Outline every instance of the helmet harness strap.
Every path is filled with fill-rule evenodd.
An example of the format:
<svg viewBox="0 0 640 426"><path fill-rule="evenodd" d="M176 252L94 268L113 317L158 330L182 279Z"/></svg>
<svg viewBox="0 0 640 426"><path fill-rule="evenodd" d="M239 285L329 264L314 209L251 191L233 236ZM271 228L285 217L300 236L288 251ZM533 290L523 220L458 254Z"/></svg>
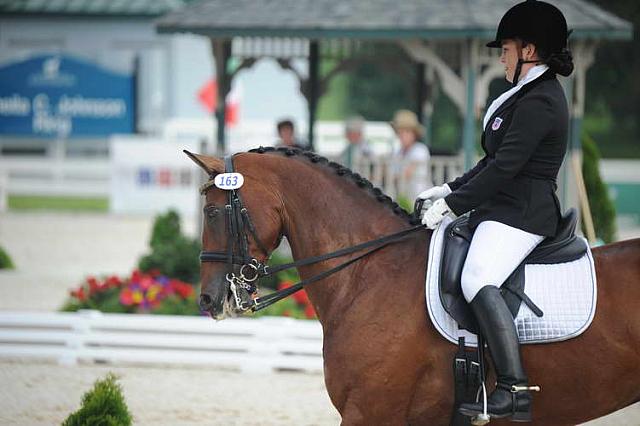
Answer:
<svg viewBox="0 0 640 426"><path fill-rule="evenodd" d="M524 42L522 41L517 41L517 46L518 60L514 74L512 85L514 88L518 83L521 72L522 66L523 64L532 63L537 63L542 62L538 59L534 60L523 60L522 55L522 49Z"/></svg>

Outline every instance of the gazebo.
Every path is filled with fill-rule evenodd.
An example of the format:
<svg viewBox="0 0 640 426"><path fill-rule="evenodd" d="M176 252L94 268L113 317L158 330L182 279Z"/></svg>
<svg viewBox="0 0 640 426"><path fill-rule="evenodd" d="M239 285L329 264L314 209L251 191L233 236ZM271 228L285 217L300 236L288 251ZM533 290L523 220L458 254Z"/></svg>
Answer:
<svg viewBox="0 0 640 426"><path fill-rule="evenodd" d="M393 43L406 52L415 62L421 77L416 88L420 105L416 108L423 121L428 123L433 107L430 88L437 83L454 103L464 120L462 136L466 168L471 165L475 156L476 123L487 101L489 84L494 79L505 74L497 59L498 49L487 49L484 44L493 37L500 17L518 1L511 0L407 0L400 2L393 0L200 0L171 12L156 21L159 33L188 32L210 37L219 89L216 116L218 126L217 140L219 153L225 146L225 98L230 89L232 79L241 69L249 67L262 58L274 58L283 68L295 71L300 81L300 90L308 102L308 140L312 147L318 99L326 90L329 80L335 75L352 67L363 44L367 42ZM584 0L548 0L564 12L571 30L570 45L574 56L575 70L571 77L563 79L570 105L571 121L570 147L573 154L579 155L581 125L584 109L586 72L592 63L598 41L608 39L628 40L632 38L632 24ZM308 75L297 72L291 62L298 57L308 59ZM332 58L336 67L321 77L318 63L325 58ZM567 200L565 195L565 203L576 205L575 200Z"/></svg>

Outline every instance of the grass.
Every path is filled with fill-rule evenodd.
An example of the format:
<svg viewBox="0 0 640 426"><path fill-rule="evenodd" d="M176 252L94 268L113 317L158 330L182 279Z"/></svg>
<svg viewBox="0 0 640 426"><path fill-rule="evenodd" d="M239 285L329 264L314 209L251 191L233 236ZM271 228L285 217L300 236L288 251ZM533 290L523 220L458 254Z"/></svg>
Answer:
<svg viewBox="0 0 640 426"><path fill-rule="evenodd" d="M108 198L95 197L95 198L51 196L26 196L10 195L8 198L8 208L11 210L47 210L70 211L86 211L107 212L109 207Z"/></svg>

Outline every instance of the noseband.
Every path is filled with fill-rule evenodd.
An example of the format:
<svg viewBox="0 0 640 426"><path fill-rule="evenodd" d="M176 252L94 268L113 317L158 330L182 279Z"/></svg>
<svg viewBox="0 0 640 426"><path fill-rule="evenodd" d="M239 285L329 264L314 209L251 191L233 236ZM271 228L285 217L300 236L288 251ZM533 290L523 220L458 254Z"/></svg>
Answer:
<svg viewBox="0 0 640 426"><path fill-rule="evenodd" d="M247 210L243 205L239 190L230 188L227 192L227 202L225 206L225 221L227 233L227 252L201 251L200 256L200 262L225 262L227 266L226 278L238 307L244 311L251 308L241 301L237 291L238 287L245 289L250 294L256 293L257 289L254 283L260 277L260 271L265 276L267 268L256 258L250 255L247 230L251 235L266 259L269 254L259 238ZM224 158L225 173L234 173L233 156L229 155ZM214 184L215 175L201 188L200 192L204 195ZM235 274L234 265L239 265L238 275Z"/></svg>
<svg viewBox="0 0 640 426"><path fill-rule="evenodd" d="M225 220L227 232L227 252L200 251L200 262L225 262L227 266L226 278L238 309L243 312L248 310L257 311L263 309L280 300L304 288L305 285L318 281L399 240L418 230L425 230L425 226L417 225L383 237L322 255L302 259L289 263L272 267L266 265L250 254L247 229L265 257L265 263L270 254L260 240L247 210L243 205L239 189L228 189L227 202L225 206ZM251 297L257 293L256 281L261 278L276 274L281 271L308 265L343 256L360 251L364 252L336 266L304 280L289 287L261 297L256 297L244 303L238 293L239 288L244 289ZM234 173L233 154L224 158L225 173ZM215 183L216 176L212 175L209 181L201 187L200 192L204 195ZM419 214L421 210L421 204L413 210ZM234 266L239 266L239 273L235 275Z"/></svg>

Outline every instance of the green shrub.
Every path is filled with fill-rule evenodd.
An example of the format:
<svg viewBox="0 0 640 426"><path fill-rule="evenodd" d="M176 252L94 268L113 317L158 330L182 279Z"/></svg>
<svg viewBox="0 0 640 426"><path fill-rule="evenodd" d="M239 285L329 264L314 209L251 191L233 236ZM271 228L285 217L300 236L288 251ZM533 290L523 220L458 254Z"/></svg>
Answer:
<svg viewBox="0 0 640 426"><path fill-rule="evenodd" d="M83 396L81 409L71 414L62 424L62 426L126 426L132 424L132 417L129 411L124 398L121 387L117 382L116 377L110 372L105 379L96 381L93 388Z"/></svg>
<svg viewBox="0 0 640 426"><path fill-rule="evenodd" d="M598 167L600 158L600 154L595 141L589 135L585 133L582 139L583 159L582 170L590 208L593 219L596 236L605 242L609 243L615 240L616 228L615 220L616 214L614 205L609 195L606 184L602 181Z"/></svg>
<svg viewBox="0 0 640 426"><path fill-rule="evenodd" d="M0 269L13 269L14 265L11 259L7 253L6 253L2 247L0 247Z"/></svg>
<svg viewBox="0 0 640 426"><path fill-rule="evenodd" d="M190 239L181 234L179 214L171 209L169 212L156 218L153 227L150 243L151 252L140 259L139 264L139 269L145 272L156 270L167 276L195 284L199 279L200 264L199 262L200 242Z"/></svg>

